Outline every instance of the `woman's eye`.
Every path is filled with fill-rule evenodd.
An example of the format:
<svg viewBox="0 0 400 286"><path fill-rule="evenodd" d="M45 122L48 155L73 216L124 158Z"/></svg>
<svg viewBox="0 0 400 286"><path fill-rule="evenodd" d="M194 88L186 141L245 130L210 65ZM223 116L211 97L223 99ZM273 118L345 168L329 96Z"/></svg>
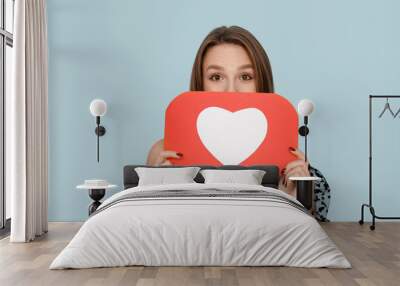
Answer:
<svg viewBox="0 0 400 286"><path fill-rule="evenodd" d="M242 74L240 77L240 79L246 81L254 79L253 78L251 75L247 74Z"/></svg>
<svg viewBox="0 0 400 286"><path fill-rule="evenodd" d="M209 77L209 79L213 81L218 81L222 79L221 75L217 74L214 74Z"/></svg>

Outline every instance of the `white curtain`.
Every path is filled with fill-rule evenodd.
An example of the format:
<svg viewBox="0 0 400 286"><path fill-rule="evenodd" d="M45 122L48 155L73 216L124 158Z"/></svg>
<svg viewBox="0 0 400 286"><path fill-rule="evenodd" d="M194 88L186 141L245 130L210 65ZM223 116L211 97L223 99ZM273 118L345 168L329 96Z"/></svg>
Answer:
<svg viewBox="0 0 400 286"><path fill-rule="evenodd" d="M11 242L26 242L30 241L46 232L48 228L47 207L48 177L48 107L47 34L46 5L45 0L16 0L14 10L14 51L13 91L8 99L10 108L6 112L6 135L8 144L6 146L7 153L6 162L8 168L7 177L11 191Z"/></svg>

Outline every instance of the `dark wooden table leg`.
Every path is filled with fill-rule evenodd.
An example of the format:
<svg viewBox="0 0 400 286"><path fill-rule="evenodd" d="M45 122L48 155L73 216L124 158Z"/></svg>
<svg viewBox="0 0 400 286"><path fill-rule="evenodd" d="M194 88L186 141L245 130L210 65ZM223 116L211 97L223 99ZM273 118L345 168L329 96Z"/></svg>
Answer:
<svg viewBox="0 0 400 286"><path fill-rule="evenodd" d="M314 207L314 181L308 180L300 180L298 181L297 182L297 200L301 202L307 209L313 211Z"/></svg>

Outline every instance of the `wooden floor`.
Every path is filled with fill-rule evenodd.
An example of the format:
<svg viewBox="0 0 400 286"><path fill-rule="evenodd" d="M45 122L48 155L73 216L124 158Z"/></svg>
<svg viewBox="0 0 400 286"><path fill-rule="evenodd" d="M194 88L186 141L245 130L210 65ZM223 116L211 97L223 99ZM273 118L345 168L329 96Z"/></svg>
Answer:
<svg viewBox="0 0 400 286"><path fill-rule="evenodd" d="M400 285L400 223L389 223L379 222L374 232L369 230L368 225L361 226L356 223L325 223L323 227L344 253L352 264L353 268L348 270L334 269L312 269L281 267L129 267L76 270L48 270L49 264L79 229L81 223L50 223L48 234L39 240L26 244L10 244L8 238L0 241L0 286L35 285L66 285L70 286L81 285L165 285L169 286L188 285L292 285L382 285L386 286L395 285Z"/></svg>

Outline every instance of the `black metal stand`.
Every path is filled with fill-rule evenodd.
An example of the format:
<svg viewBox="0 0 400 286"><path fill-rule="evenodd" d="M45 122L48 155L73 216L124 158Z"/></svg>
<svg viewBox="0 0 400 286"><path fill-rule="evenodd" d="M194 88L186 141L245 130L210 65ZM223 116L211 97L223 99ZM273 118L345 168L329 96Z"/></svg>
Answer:
<svg viewBox="0 0 400 286"><path fill-rule="evenodd" d="M391 98L400 98L400 95L370 95L369 98L369 202L367 205L366 203L362 204L361 209L361 220L360 218L359 223L361 226L364 222L364 207L368 207L372 216L372 224L370 227L371 230L375 230L375 219L391 220L395 220L400 219L400 217L385 217L376 215L375 210L372 203L372 101L374 98L378 99L382 99L382 98L386 99Z"/></svg>
<svg viewBox="0 0 400 286"><path fill-rule="evenodd" d="M95 201L91 204L90 204L88 209L89 217L93 212L97 211L96 210L101 204L100 200L104 197L106 189L88 189L90 198L94 200Z"/></svg>
<svg viewBox="0 0 400 286"><path fill-rule="evenodd" d="M104 135L106 131L106 129L102 126L100 124L100 116L98 116L96 117L96 121L97 127L95 129L95 133L97 136L97 162L99 162L99 137Z"/></svg>
<svg viewBox="0 0 400 286"><path fill-rule="evenodd" d="M309 129L307 125L308 125L308 116L305 116L304 119L304 125L299 128L298 131L301 136L305 137L305 161L307 161L307 136L309 133Z"/></svg>

